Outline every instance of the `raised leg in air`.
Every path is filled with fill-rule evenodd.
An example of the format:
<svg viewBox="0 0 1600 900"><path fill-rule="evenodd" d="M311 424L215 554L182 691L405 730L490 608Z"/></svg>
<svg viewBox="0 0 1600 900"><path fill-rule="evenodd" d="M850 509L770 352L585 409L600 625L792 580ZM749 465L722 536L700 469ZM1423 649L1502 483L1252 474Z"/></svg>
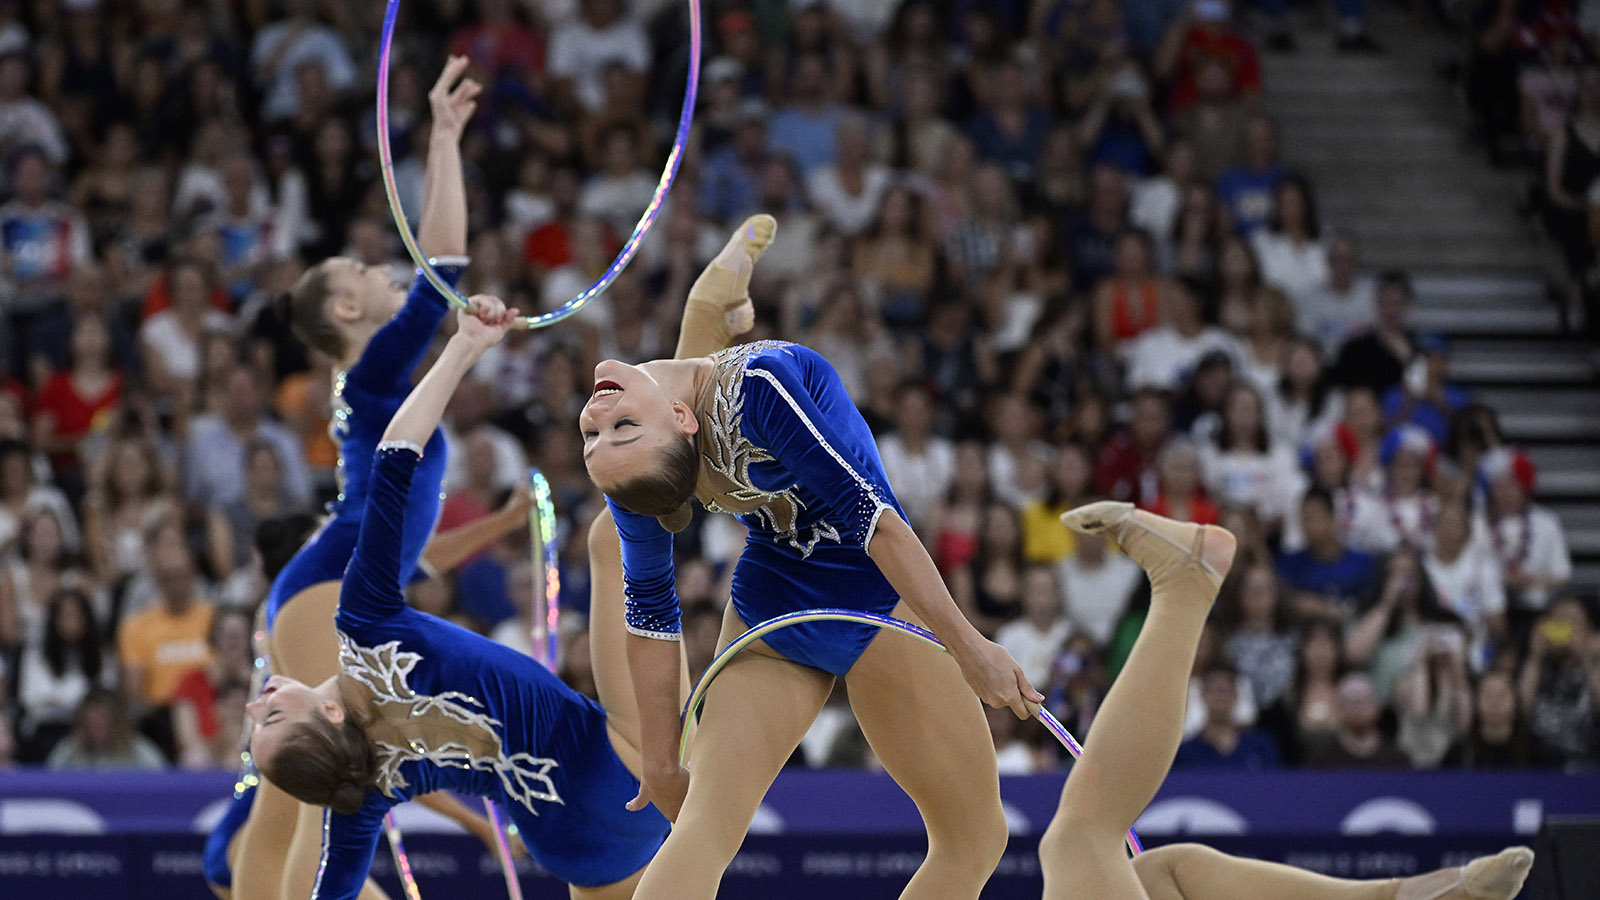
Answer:
<svg viewBox="0 0 1600 900"><path fill-rule="evenodd" d="M1076 896L1129 900L1146 897L1122 846L1122 836L1154 796L1169 769L1179 743L1190 672L1200 633L1235 553L1235 538L1224 529L1178 522L1137 510L1127 503L1100 502L1067 512L1062 519L1074 531L1109 534L1147 573L1152 585L1151 611L1126 664L1107 696L1086 738L1084 754L1071 770L1058 809L1039 846L1047 900Z"/></svg>

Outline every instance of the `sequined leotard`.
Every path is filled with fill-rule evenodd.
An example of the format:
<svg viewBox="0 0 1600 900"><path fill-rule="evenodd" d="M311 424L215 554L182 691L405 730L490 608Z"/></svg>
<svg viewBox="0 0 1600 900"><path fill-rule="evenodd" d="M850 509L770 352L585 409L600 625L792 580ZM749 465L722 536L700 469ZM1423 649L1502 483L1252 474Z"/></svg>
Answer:
<svg viewBox="0 0 1600 900"><path fill-rule="evenodd" d="M323 858L314 899L349 900L357 896L368 873L385 812L402 801L439 789L492 798L508 810L532 856L557 878L588 888L616 883L644 867L664 840L669 824L653 807L637 813L624 810L639 784L611 748L604 709L567 687L531 657L407 606L403 599L401 546L420 507L407 498L422 457L414 445L386 445L379 447L358 542L345 577L335 624L340 636L341 671L371 694L380 721L367 727L378 749L378 780L360 811L350 817L327 811Z"/></svg>
<svg viewBox="0 0 1600 900"><path fill-rule="evenodd" d="M712 511L737 514L750 531L733 577L731 603L748 627L785 613L822 607L840 607L886 614L893 610L899 598L866 551L880 516L887 510L904 517L891 491L872 434L831 365L816 352L794 343L764 342L730 348L713 355L717 372L696 405L703 424L697 440L703 460L697 497ZM680 635L680 611L673 580L672 536L653 518L632 513L610 503L621 539L629 631L647 637L676 641ZM767 636L766 643L793 661L843 676L865 649L877 630L863 625L816 623L790 627Z"/></svg>

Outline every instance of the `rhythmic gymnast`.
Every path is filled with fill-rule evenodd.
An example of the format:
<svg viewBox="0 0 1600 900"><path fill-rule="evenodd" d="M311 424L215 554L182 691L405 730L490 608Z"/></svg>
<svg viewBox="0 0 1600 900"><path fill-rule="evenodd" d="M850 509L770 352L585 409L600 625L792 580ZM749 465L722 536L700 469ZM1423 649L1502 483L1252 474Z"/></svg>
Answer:
<svg viewBox="0 0 1600 900"><path fill-rule="evenodd" d="M771 342L719 349L753 322L744 285L776 225L769 216L751 219L691 294L676 358L632 366L609 360L597 367L595 391L580 415L589 475L606 494L619 539L608 539L604 515L591 530L591 547L620 540L626 595L627 650L644 744L643 783L631 809L653 803L676 824L640 885L642 896L710 898L745 834L762 796L827 699L837 677L845 677L860 726L886 769L916 802L929 832L929 852L903 897L976 897L1004 851L1007 836L991 739L978 698L1026 717L1028 703L1042 701L1008 653L985 639L963 618L892 496L870 433L827 360L799 345ZM946 657L906 641L874 640L875 630L858 625L809 624L780 631L733 662L709 691L694 742L694 778L677 763L679 606L673 587L672 534L687 523L691 496L712 510L738 514L751 532L735 572L721 640L724 646L747 627L786 612L827 605L890 614L929 626L953 652Z"/></svg>
<svg viewBox="0 0 1600 900"><path fill-rule="evenodd" d="M479 298L459 316L460 329L388 425L373 464L358 540L344 579L335 621L340 638L340 670L316 686L275 675L251 706L251 750L267 781L307 804L328 805L324 850L312 896L321 900L356 898L370 866L384 814L399 802L429 791L445 790L492 798L507 808L530 852L549 872L567 882L577 900L626 899L670 827L658 811L625 809L639 789L639 734L608 718L600 705L572 691L532 658L405 605L403 598L406 536L432 513L430 504L416 495L437 490L421 476L430 453L424 449L453 390L482 352L500 339L517 314L493 298ZM622 681L623 654L596 643L595 667L600 688ZM594 611L594 629L622 630L620 603ZM680 658L679 685L687 680Z"/></svg>
<svg viewBox="0 0 1600 900"><path fill-rule="evenodd" d="M313 267L278 305L279 315L301 340L335 360L335 433L340 442L341 495L330 507L330 517L273 581L265 606L268 653L274 672L310 683L321 682L338 671L338 644L332 625L341 579L356 541L375 448L382 430L410 391L412 376L449 310L448 301L419 274L408 293L394 289L387 268L370 268L347 258L331 258ZM218 829L239 829L238 837L219 835L213 847L234 848L221 859L213 852L208 877L215 892L230 890L237 900L274 899L304 896L313 879L321 836L321 810L300 805L268 784L251 798L239 794ZM458 143L481 87L463 75L468 58L451 57L428 96L432 117L425 198L417 240L446 281L454 285L466 266L467 210ZM421 554L434 571L445 571L524 522L525 498L513 502L498 513L429 540L437 517L447 450L441 433L426 438L427 460L418 474L417 514L410 518L400 551L408 581ZM446 793L421 800L493 846L491 824ZM367 896L384 896L374 883Z"/></svg>
<svg viewBox="0 0 1600 900"><path fill-rule="evenodd" d="M1083 896L1116 900L1511 900L1519 891L1532 863L1533 852L1519 846L1465 865L1404 879L1357 881L1336 879L1273 863L1232 857L1199 845L1183 844L1155 849L1128 860L1122 839L1155 795L1179 747L1190 673L1200 635L1235 551L1234 535L1218 527L1181 523L1132 508L1132 504L1106 501L1068 511L1062 520L1076 532L1109 534L1147 573L1152 587L1151 610L1128 659L1101 707L1063 789L1059 806L1040 843L1045 900Z"/></svg>

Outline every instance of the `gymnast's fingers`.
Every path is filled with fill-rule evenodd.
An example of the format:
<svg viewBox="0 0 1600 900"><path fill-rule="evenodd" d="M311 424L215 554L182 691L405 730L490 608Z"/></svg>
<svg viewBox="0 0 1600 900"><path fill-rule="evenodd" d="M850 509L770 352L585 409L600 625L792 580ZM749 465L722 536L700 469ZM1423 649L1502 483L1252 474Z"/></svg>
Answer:
<svg viewBox="0 0 1600 900"><path fill-rule="evenodd" d="M451 86L465 69L469 61L467 57L463 55L449 57L435 84L431 93L445 94L449 91Z"/></svg>
<svg viewBox="0 0 1600 900"><path fill-rule="evenodd" d="M637 812L642 810L649 805L649 801L645 796L645 790L642 784L634 799L629 801L625 806L628 811Z"/></svg>

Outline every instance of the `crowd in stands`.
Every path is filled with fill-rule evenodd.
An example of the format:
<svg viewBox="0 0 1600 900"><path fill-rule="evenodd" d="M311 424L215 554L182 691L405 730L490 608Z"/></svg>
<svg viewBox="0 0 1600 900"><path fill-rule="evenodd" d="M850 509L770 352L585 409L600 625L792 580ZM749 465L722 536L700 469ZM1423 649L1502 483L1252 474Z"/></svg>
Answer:
<svg viewBox="0 0 1600 900"><path fill-rule="evenodd" d="M659 224L617 283L572 321L510 338L482 361L447 413L451 458L441 529L494 513L534 464L552 481L560 522L563 677L592 693L583 618L589 600L585 532L600 503L583 470L576 419L596 360L669 356L688 285L744 215L770 211L781 227L752 284L760 337L802 341L831 359L878 436L891 484L965 613L1014 654L1069 728L1082 736L1125 658L1149 602L1141 571L1103 539L1065 531L1059 512L1106 496L1235 531L1242 548L1198 657L1180 766L1579 767L1600 763L1600 636L1593 606L1565 590L1572 571L1558 519L1534 502L1537 472L1498 432L1495 413L1449 381L1449 344L1407 326L1414 293L1406 272L1367 272L1356 245L1318 217L1315 185L1279 158L1277 126L1257 106L1264 84L1256 39L1288 51L1279 4L1094 0L707 0L707 50L692 144ZM232 767L252 665L253 612L266 590L257 526L316 508L337 492L330 363L294 342L270 306L315 261L340 253L411 279L378 179L372 98L383 4L311 0L44 0L0 6L0 644L0 765ZM406 0L395 46L389 125L404 208L420 210L428 126L423 92L447 52L465 53L487 89L463 142L473 222L467 292L494 292L522 309L553 309L605 269L648 202L671 140L687 64L685 4L661 0ZM412 590L416 605L528 650L532 570L523 534ZM710 661L743 535L735 519L702 515L677 541L686 644L696 673ZM797 765L874 765L841 695L803 742ZM1063 764L1044 731L1001 711L991 717L1004 772ZM1340 2L1340 48L1370 51L1358 3ZM1600 112L1600 75L1569 125L1580 136Z"/></svg>

